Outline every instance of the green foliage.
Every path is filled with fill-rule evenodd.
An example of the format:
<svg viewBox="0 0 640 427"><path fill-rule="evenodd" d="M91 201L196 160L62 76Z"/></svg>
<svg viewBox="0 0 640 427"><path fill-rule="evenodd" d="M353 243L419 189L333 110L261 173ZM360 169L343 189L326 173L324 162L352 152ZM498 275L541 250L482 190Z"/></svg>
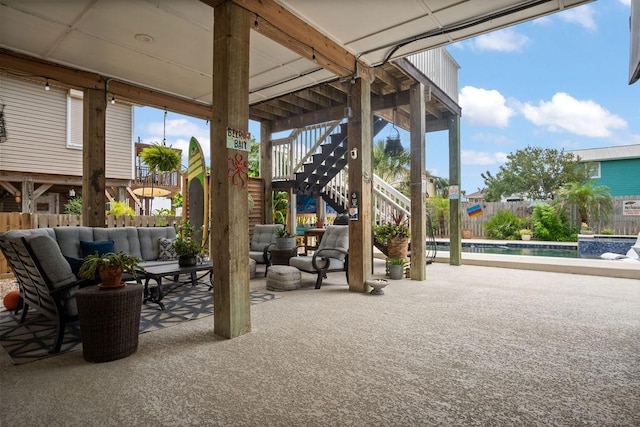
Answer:
<svg viewBox="0 0 640 427"><path fill-rule="evenodd" d="M515 214L508 210L502 210L495 213L484 225L487 237L491 239L506 240L514 240L520 238L520 230L527 227L528 223L527 219L518 217Z"/></svg>
<svg viewBox="0 0 640 427"><path fill-rule="evenodd" d="M550 241L576 241L575 235L568 224L568 220L566 216L562 211L558 211L555 207L544 203L537 203L534 208L532 218L533 220L534 234L539 240Z"/></svg>
<svg viewBox="0 0 640 427"><path fill-rule="evenodd" d="M291 238L295 237L295 235L289 232L284 228L280 228L276 230L276 237L283 238Z"/></svg>
<svg viewBox="0 0 640 427"><path fill-rule="evenodd" d="M573 182L566 185L558 191L558 204L560 209L566 211L570 205L577 205L579 216L579 221L590 226L592 225L590 221L599 222L601 219L606 221L613 212L613 198L611 197L609 188L605 186L595 186L593 181L588 181L583 183Z"/></svg>
<svg viewBox="0 0 640 427"><path fill-rule="evenodd" d="M373 224L373 229L374 237L375 241L383 245L388 243L389 239L396 237L410 237L410 230L406 224L401 224L385 223L379 225Z"/></svg>
<svg viewBox="0 0 640 427"><path fill-rule="evenodd" d="M158 217L156 220L156 226L165 226L167 225L167 221L166 217L172 215L172 211L166 208L162 208L160 209L156 209L153 213L154 216Z"/></svg>
<svg viewBox="0 0 640 427"><path fill-rule="evenodd" d="M70 199L64 206L64 210L66 214L75 215L82 215L82 198L80 197L75 197L77 198Z"/></svg>
<svg viewBox="0 0 640 427"><path fill-rule="evenodd" d="M130 207L128 205L126 201L120 201L118 202L112 202L111 205L112 208L106 212L108 216L109 215L113 215L117 218L124 216L131 216L131 217L135 216L135 211Z"/></svg>
<svg viewBox="0 0 640 427"><path fill-rule="evenodd" d="M426 208L434 220L434 224L433 225L434 231L440 231L445 230L445 222L449 215L450 211L450 203L448 198L440 195L435 196L437 197L432 197L426 200Z"/></svg>
<svg viewBox="0 0 640 427"><path fill-rule="evenodd" d="M183 198L182 193L177 193L173 196L172 200L173 204L176 208L184 206L183 205Z"/></svg>
<svg viewBox="0 0 640 427"><path fill-rule="evenodd" d="M373 172L395 188L400 189L401 185L406 179L409 170L411 157L409 153L405 150L395 153L389 154L385 153L385 142L382 140L378 140L373 147Z"/></svg>
<svg viewBox="0 0 640 427"><path fill-rule="evenodd" d="M251 146L248 158L249 158L249 166L248 177L260 177L260 144L256 142L255 138L251 138Z"/></svg>
<svg viewBox="0 0 640 427"><path fill-rule="evenodd" d="M156 171L167 172L177 170L180 168L181 158L177 151L170 147L169 147L155 143L150 147L144 148L140 154L141 159L148 166L151 171Z"/></svg>
<svg viewBox="0 0 640 427"><path fill-rule="evenodd" d="M287 192L281 191L273 192L273 219L275 224L286 224L287 216L289 207L288 196Z"/></svg>
<svg viewBox="0 0 640 427"><path fill-rule="evenodd" d="M586 180L587 170L580 165L577 158L573 154L553 149L526 146L528 147L517 151L508 155L506 164L501 166L497 174L493 177L489 171L481 175L486 185L485 196L485 201L499 201L501 197L513 194L524 194L531 199L536 200L551 199L562 186L570 182L582 182Z"/></svg>
<svg viewBox="0 0 640 427"><path fill-rule="evenodd" d="M401 258L387 258L387 263L390 265L405 265L406 261L405 259Z"/></svg>
<svg viewBox="0 0 640 427"><path fill-rule="evenodd" d="M200 243L192 238L197 229L186 219L176 226L176 239L174 243L174 248L178 256L195 256L201 253L203 249Z"/></svg>
<svg viewBox="0 0 640 427"><path fill-rule="evenodd" d="M137 272L135 270L141 259L123 252L114 253L112 252L101 255L97 252L86 257L78 273L80 277L87 279L92 279L96 277L96 273L102 268L116 267L131 274L135 277Z"/></svg>

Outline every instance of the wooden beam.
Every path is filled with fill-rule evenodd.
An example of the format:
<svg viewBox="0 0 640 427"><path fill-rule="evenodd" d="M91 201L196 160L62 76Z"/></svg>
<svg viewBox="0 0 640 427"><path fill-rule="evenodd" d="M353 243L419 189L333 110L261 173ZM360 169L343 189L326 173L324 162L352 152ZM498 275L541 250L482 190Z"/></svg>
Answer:
<svg viewBox="0 0 640 427"><path fill-rule="evenodd" d="M231 2L224 2L215 7L214 13L213 56L213 119L210 131L211 169L209 197L211 201L207 220L211 220L211 236L209 248L213 260L214 282L214 334L229 339L251 332L249 270L248 193L246 184L248 177L243 165L248 164L248 152L227 148L227 128L244 132L248 131L249 106L247 102L249 95L249 55L250 33L248 12Z"/></svg>
<svg viewBox="0 0 640 427"><path fill-rule="evenodd" d="M425 194L426 190L423 186L422 178L425 173L425 156L426 152L425 139L426 128L425 119L425 99L424 84L416 83L410 90L410 109L411 117L410 140L410 152L411 156L410 173L411 227L411 266L410 270L411 280L426 280L426 217Z"/></svg>
<svg viewBox="0 0 640 427"><path fill-rule="evenodd" d="M322 107L331 107L331 100L319 94L314 92L309 89L305 89L294 93L297 97L304 99L312 103Z"/></svg>
<svg viewBox="0 0 640 427"><path fill-rule="evenodd" d="M53 85L81 90L88 89L102 90L104 95L105 90L114 95L116 100L121 99L128 102L154 107L211 121L211 106L197 101L181 98L139 86L111 79L98 74L79 70L5 49L0 49L0 62L4 69L24 73L29 80L45 83L47 79Z"/></svg>
<svg viewBox="0 0 640 427"><path fill-rule="evenodd" d="M106 202L105 193L106 111L106 101L103 90L87 89L84 91L83 108L83 177L82 181L83 211L83 225L91 227L105 227L105 208Z"/></svg>
<svg viewBox="0 0 640 427"><path fill-rule="evenodd" d="M73 186L82 186L82 178L79 176L71 176L23 172L13 171L0 171L0 183L4 181L11 182L21 182L24 178L29 177L35 183L45 183L54 185ZM106 181L106 187L112 187L125 186L129 184L131 180L107 178Z"/></svg>
<svg viewBox="0 0 640 427"><path fill-rule="evenodd" d="M264 192L263 197L263 209L264 207L263 218L265 224L273 224L273 211L272 180L273 176L272 159L272 153L273 145L271 127L271 122L265 121L261 122L260 135L260 176L263 180L264 183L263 188Z"/></svg>
<svg viewBox="0 0 640 427"><path fill-rule="evenodd" d="M34 190L33 196L33 200L35 200L41 196L49 189L54 185L50 184L43 184L38 187L38 188Z"/></svg>
<svg viewBox="0 0 640 427"><path fill-rule="evenodd" d="M348 147L348 153L357 152L356 158L348 154L348 166L349 170L348 185L351 200L354 193L358 196L357 204L358 214L357 220L349 220L349 261L348 276L349 290L356 292L366 292L368 287L366 280L370 277L372 270L372 172L372 121L370 83L364 79L358 79L351 86L351 98L352 114L347 123Z"/></svg>
<svg viewBox="0 0 640 427"><path fill-rule="evenodd" d="M458 266L462 264L461 251L461 208L460 191L461 187L460 136L460 116L454 115L449 118L449 174L450 186L458 186L458 198L453 198L450 191L450 198L449 202L450 206L449 218L450 236L450 265L454 265Z"/></svg>
<svg viewBox="0 0 640 427"><path fill-rule="evenodd" d="M311 125L336 120L342 120L345 116L345 111L346 105L339 105L339 106L328 108L328 109L311 112L298 116L278 120L274 121L271 129L273 133L275 133L286 130L300 128Z"/></svg>
<svg viewBox="0 0 640 427"><path fill-rule="evenodd" d="M0 186L1 186L7 190L12 196L15 196L20 194L20 190L19 190L9 182L4 181L0 181Z"/></svg>
<svg viewBox="0 0 640 427"><path fill-rule="evenodd" d="M310 24L304 21L281 5L272 0L230 0L249 12L247 18L253 30L258 32L305 58L316 63L323 68L339 76L362 75L367 75L370 67L362 61L358 61L354 55L342 46L326 36ZM213 5L221 0L200 0L206 4Z"/></svg>

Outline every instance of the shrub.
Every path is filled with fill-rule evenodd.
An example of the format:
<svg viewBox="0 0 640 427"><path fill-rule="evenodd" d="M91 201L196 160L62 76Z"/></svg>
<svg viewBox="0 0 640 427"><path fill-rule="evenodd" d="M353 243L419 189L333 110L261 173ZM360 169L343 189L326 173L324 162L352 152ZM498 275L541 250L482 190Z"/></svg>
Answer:
<svg viewBox="0 0 640 427"><path fill-rule="evenodd" d="M70 199L64 206L64 210L66 214L73 215L82 215L82 198L80 197L75 197L77 198Z"/></svg>
<svg viewBox="0 0 640 427"><path fill-rule="evenodd" d="M533 214L534 234L539 240L552 241L576 241L575 233L568 224L568 220L565 214L557 210L552 206L542 203L537 203L534 208Z"/></svg>
<svg viewBox="0 0 640 427"><path fill-rule="evenodd" d="M515 214L508 210L502 210L495 213L484 225L487 237L500 240L515 240L520 238L520 230L525 228L529 225L527 219L518 217Z"/></svg>

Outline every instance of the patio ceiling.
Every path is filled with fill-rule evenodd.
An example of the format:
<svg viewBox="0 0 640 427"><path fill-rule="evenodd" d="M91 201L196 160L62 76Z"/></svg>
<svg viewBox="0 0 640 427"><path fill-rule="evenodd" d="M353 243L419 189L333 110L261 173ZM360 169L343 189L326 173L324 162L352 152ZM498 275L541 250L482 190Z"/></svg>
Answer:
<svg viewBox="0 0 640 427"><path fill-rule="evenodd" d="M404 90L407 85L407 73L399 73L396 60L412 53L439 46L589 2L584 0L462 0L458 1L436 0L322 0L231 0L249 11L252 28L251 37L249 99L252 119L280 121L346 104L346 86L352 76L362 76L373 80L373 94L383 95ZM86 70L86 76L98 75L99 79L93 86L110 85L104 89L123 99L179 111L131 89L139 87L175 97L184 102L204 107L212 103L213 6L223 0L32 0L1 0L0 5L0 48L0 68L7 72L42 81L48 78L51 85L88 87L87 83L68 69ZM432 108L435 113L451 108L441 104ZM207 115L181 109L184 113L200 116ZM52 63L69 67L52 67Z"/></svg>

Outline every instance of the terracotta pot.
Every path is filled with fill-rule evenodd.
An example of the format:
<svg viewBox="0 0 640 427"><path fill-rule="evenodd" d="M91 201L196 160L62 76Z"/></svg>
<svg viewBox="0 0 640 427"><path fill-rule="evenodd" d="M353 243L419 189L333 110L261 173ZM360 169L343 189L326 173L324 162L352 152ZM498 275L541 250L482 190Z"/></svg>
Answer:
<svg viewBox="0 0 640 427"><path fill-rule="evenodd" d="M125 286L125 285L122 281L122 269L115 267L100 267L99 270L99 276L101 280L100 287L103 288L109 288Z"/></svg>

